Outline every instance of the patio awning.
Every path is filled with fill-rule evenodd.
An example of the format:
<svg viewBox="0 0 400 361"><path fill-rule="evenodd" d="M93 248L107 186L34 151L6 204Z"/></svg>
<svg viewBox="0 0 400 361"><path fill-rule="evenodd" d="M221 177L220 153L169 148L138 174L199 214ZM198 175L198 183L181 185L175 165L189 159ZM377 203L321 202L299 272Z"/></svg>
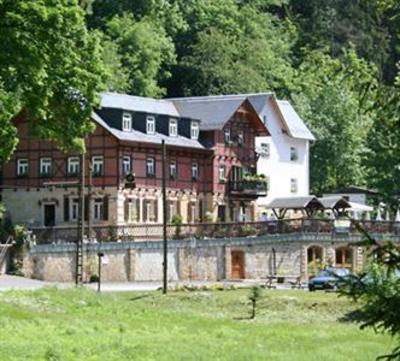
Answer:
<svg viewBox="0 0 400 361"><path fill-rule="evenodd" d="M288 197L276 198L271 201L266 207L267 208L272 209L274 213L278 219L283 219L285 215L288 210L297 210L304 211L308 216L312 216L316 211L325 209L320 201L316 197L312 196L306 196L304 197Z"/></svg>

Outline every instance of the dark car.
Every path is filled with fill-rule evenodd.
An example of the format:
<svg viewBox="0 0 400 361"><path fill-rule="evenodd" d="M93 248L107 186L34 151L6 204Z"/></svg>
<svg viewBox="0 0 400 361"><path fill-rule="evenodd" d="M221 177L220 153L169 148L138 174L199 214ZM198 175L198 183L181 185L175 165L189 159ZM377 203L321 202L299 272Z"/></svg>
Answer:
<svg viewBox="0 0 400 361"><path fill-rule="evenodd" d="M339 288L344 284L344 280L351 275L350 270L342 268L328 268L318 273L314 278L310 279L308 285L309 291L322 290L332 289L335 290Z"/></svg>

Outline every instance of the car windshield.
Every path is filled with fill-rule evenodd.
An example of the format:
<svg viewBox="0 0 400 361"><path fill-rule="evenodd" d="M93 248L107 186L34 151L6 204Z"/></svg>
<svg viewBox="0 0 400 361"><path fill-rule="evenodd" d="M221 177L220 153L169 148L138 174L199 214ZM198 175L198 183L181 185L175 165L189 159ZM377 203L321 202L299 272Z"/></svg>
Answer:
<svg viewBox="0 0 400 361"><path fill-rule="evenodd" d="M327 271L323 271L319 273L318 273L317 277L326 277L333 276L332 272Z"/></svg>

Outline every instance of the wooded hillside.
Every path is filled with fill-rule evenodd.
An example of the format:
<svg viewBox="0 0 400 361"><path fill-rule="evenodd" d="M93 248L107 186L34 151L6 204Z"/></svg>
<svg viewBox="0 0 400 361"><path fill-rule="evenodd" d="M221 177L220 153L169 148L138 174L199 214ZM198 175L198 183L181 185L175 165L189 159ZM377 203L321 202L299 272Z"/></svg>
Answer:
<svg viewBox="0 0 400 361"><path fill-rule="evenodd" d="M219 94L272 91L280 97L290 100L318 139L311 149L311 172L312 192L317 193L352 184L376 187L385 194L386 199L396 203L389 195L399 191L400 165L399 79L397 66L400 59L400 3L396 0L88 0L36 0L0 0L0 40L3 47L0 57L0 135L3 156L7 157L15 146L15 131L9 121L11 115L23 109L35 119L46 119L36 123L39 134L58 140L66 147L77 145L76 139L89 130L87 115L96 103L94 95L101 89L151 97ZM57 119L68 119L68 128Z"/></svg>

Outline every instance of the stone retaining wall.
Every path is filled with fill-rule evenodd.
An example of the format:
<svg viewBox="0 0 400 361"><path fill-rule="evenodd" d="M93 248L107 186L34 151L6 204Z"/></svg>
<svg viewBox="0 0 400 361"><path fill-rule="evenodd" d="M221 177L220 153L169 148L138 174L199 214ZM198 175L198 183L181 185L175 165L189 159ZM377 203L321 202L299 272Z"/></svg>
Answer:
<svg viewBox="0 0 400 361"><path fill-rule="evenodd" d="M354 237L338 237L315 235L296 235L273 235L256 238L242 238L203 240L174 240L168 242L168 280L207 280L216 281L224 279L232 279L234 275L232 268L232 252L241 251L244 256L244 277L248 279L259 279L275 273L279 275L301 275L304 280L308 278L308 264L307 253L308 247L315 245L322 248L322 263L326 264L335 260L335 248L346 246L350 247L352 255L352 270L360 270L363 266L363 249L355 244L361 239ZM84 244L84 278L87 282L91 275L97 275L98 260L97 252L101 250L105 254L102 267L102 281L162 281L162 261L163 255L162 242L153 241L151 242L134 242L91 244ZM50 281L73 282L75 275L75 244L63 244L61 245L40 245L34 246L25 254L23 272L30 277Z"/></svg>

